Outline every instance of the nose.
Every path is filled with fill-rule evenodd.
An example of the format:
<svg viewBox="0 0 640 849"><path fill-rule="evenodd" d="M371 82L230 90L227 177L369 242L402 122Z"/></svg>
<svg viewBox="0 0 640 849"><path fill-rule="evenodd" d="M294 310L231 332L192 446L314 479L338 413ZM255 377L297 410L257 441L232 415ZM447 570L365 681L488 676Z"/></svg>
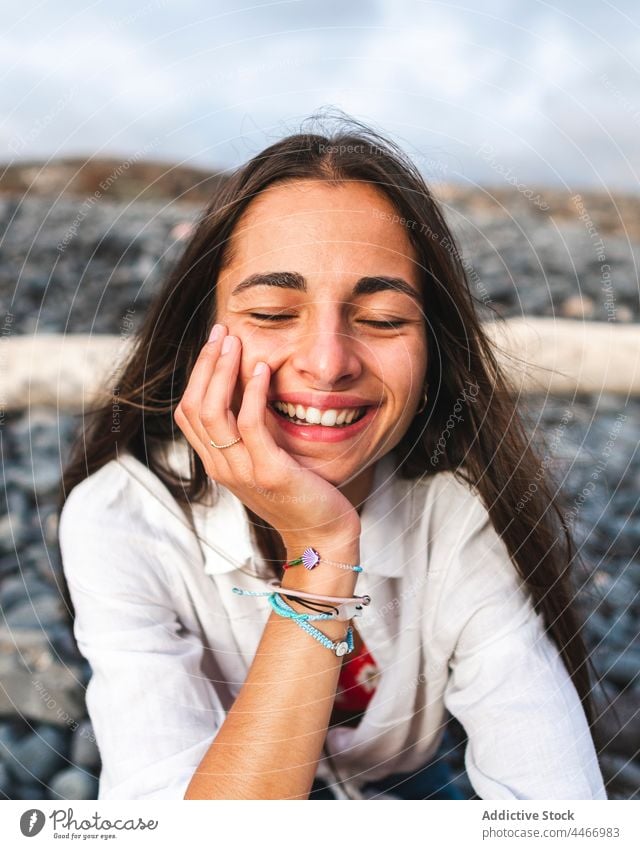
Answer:
<svg viewBox="0 0 640 849"><path fill-rule="evenodd" d="M304 376L305 382L317 389L330 390L344 383L350 383L362 373L362 364L355 350L355 342L338 320L322 318L319 322L321 326L315 329L307 327L296 341L295 353L292 358L293 367Z"/></svg>

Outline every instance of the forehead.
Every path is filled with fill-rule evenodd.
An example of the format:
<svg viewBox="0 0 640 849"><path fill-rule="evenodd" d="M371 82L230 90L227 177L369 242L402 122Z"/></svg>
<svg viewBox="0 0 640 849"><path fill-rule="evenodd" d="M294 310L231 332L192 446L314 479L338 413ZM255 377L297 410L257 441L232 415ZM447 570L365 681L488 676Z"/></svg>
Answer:
<svg viewBox="0 0 640 849"><path fill-rule="evenodd" d="M418 286L419 276L415 251L397 210L383 193L371 185L353 182L331 185L324 181L304 180L273 185L252 201L235 228L231 240L231 259L221 272L219 283L231 285L249 274L274 270L301 272L311 283L321 275L326 286L329 279L346 281L364 274L373 274L401 276Z"/></svg>

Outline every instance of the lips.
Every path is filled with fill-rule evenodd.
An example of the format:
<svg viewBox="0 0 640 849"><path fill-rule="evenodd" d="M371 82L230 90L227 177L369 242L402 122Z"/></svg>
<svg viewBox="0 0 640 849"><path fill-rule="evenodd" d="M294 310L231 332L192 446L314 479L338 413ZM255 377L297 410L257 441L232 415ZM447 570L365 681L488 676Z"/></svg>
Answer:
<svg viewBox="0 0 640 849"><path fill-rule="evenodd" d="M278 414L298 424L308 425L319 424L326 427L344 427L357 420L365 414L367 407L351 408L345 407L341 409L331 408L323 411L314 407L305 407L300 404L296 405L277 400L271 404Z"/></svg>
<svg viewBox="0 0 640 849"><path fill-rule="evenodd" d="M280 428L287 434L293 437L307 442L330 443L337 442L353 438L366 429L377 414L379 409L379 405L370 405L366 407L364 415L350 424L344 424L340 426L324 426L320 424L298 424L292 419L276 411L272 405L268 403L267 408Z"/></svg>
<svg viewBox="0 0 640 849"><path fill-rule="evenodd" d="M380 401L353 394L339 393L326 393L322 394L307 392L284 392L271 394L267 399L270 404L279 401L305 407L313 407L322 411L329 409L358 408L378 405Z"/></svg>

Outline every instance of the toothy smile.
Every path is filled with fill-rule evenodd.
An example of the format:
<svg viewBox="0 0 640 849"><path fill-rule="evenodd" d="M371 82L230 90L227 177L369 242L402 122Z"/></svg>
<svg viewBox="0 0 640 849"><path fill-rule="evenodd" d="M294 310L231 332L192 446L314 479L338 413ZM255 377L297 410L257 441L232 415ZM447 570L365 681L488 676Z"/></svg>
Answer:
<svg viewBox="0 0 640 849"><path fill-rule="evenodd" d="M275 401L270 404L278 414L300 425L321 425L327 427L345 427L359 420L366 413L367 407L332 409L326 409L322 411L317 408L310 406L306 407L300 404L296 404L279 401Z"/></svg>

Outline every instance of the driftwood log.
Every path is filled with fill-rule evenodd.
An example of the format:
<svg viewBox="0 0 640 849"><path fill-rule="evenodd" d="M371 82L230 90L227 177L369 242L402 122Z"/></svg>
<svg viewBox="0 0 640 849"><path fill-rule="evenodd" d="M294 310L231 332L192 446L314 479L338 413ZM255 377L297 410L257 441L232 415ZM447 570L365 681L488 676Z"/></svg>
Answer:
<svg viewBox="0 0 640 849"><path fill-rule="evenodd" d="M560 395L612 393L627 397L640 395L640 325L603 322L585 322L552 318L525 318L487 325L499 357L518 392ZM36 405L54 407L65 412L80 412L118 392L118 371L129 351L130 339L107 335L72 335L42 334L35 336L5 336L0 339L0 405L3 410L20 409Z"/></svg>

